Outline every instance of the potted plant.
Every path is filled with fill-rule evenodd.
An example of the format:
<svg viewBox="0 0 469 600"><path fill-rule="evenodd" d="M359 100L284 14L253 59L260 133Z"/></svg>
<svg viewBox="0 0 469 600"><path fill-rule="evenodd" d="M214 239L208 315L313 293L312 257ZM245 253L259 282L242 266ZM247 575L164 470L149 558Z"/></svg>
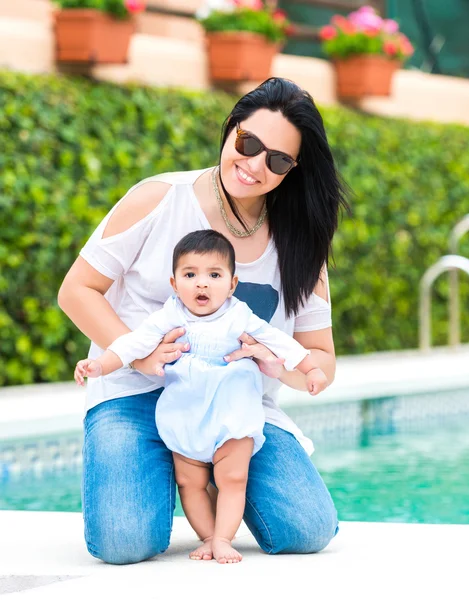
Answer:
<svg viewBox="0 0 469 600"><path fill-rule="evenodd" d="M196 15L205 30L207 43L210 75L211 79L217 81L241 81L246 80L263 81L270 76L272 61L291 29L291 25L287 19L284 11L272 9L261 0L210 0Z"/></svg>
<svg viewBox="0 0 469 600"><path fill-rule="evenodd" d="M331 57L335 67L337 79L337 95L342 98L359 98L366 95L386 96L390 94L392 76L405 60L413 54L414 49L408 38L399 31L398 23L390 19L382 19L371 6L364 6L347 16L335 15L329 24L320 29L320 37L324 52Z"/></svg>
<svg viewBox="0 0 469 600"><path fill-rule="evenodd" d="M127 59L128 46L134 30L133 14L144 10L145 5L143 0L54 0L59 8L55 14L56 60L60 62L101 63L125 63Z"/></svg>

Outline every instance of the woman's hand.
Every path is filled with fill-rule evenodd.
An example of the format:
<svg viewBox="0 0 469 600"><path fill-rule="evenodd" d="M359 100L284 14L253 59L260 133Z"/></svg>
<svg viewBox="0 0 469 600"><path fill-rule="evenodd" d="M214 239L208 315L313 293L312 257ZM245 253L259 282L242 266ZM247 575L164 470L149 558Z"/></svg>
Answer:
<svg viewBox="0 0 469 600"><path fill-rule="evenodd" d="M138 359L133 362L134 368L140 372L147 375L164 375L164 366L168 363L174 362L183 354L181 353L188 351L190 347L189 343L175 343L175 340L185 334L185 328L176 328L166 334L163 339L154 351L150 355L143 359Z"/></svg>
<svg viewBox="0 0 469 600"><path fill-rule="evenodd" d="M227 362L229 362L243 358L250 357L257 363L261 372L267 376L273 378L278 378L283 374L284 370L283 365L286 359L279 358L274 354L265 346L259 343L247 333L243 333L239 339L242 344L241 348L224 357Z"/></svg>

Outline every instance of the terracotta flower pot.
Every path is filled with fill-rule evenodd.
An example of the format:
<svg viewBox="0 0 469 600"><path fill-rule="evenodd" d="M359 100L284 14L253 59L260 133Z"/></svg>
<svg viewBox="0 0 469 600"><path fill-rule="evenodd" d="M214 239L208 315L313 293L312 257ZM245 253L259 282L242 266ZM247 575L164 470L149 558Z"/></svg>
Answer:
<svg viewBox="0 0 469 600"><path fill-rule="evenodd" d="M337 82L337 95L342 98L358 98L364 96L386 96L390 95L392 77L394 73L400 66L400 61L383 56L377 55L358 55L345 59L334 59Z"/></svg>
<svg viewBox="0 0 469 600"><path fill-rule="evenodd" d="M211 80L228 81L240 81L247 80L262 81L270 77L272 61L279 48L279 44L267 41L265 37L259 34L248 32L213 32L206 35L207 40L210 76Z"/></svg>
<svg viewBox="0 0 469 600"><path fill-rule="evenodd" d="M55 13L56 60L66 62L109 63L126 63L127 55L130 40L134 30L134 23L132 19L118 20L107 14L94 9L63 9Z"/></svg>

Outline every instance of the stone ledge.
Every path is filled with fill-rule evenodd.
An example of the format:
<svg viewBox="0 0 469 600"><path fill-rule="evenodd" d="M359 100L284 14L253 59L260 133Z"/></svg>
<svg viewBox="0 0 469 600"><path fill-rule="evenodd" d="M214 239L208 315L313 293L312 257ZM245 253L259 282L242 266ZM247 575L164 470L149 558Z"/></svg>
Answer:
<svg viewBox="0 0 469 600"><path fill-rule="evenodd" d="M4 68L32 73L40 73L51 72L55 71L54 54L54 39L51 24L33 20L5 17L0 17L0 68Z"/></svg>
<svg viewBox="0 0 469 600"><path fill-rule="evenodd" d="M166 37L188 41L203 43L204 36L204 32L200 24L192 19L181 17L175 17L163 14L143 13L136 17L137 31L140 33L153 35L161 37Z"/></svg>
<svg viewBox="0 0 469 600"><path fill-rule="evenodd" d="M414 70L399 70L393 79L392 96L388 98L369 97L362 100L357 104L361 109L374 114L389 117L400 117L415 120L432 120L449 123L453 122L469 125L469 79L437 75L432 75Z"/></svg>
<svg viewBox="0 0 469 600"><path fill-rule="evenodd" d="M54 8L53 3L48 0L0 0L0 20L6 18L23 19L31 21L39 22L46 25L50 25L52 21L52 15Z"/></svg>
<svg viewBox="0 0 469 600"><path fill-rule="evenodd" d="M121 83L128 82L138 82L157 86L184 87L195 89L205 89L209 86L205 53L202 45L192 42L141 34L134 34L129 50L129 61L127 65L103 65L97 66L92 69L93 76L99 79Z"/></svg>

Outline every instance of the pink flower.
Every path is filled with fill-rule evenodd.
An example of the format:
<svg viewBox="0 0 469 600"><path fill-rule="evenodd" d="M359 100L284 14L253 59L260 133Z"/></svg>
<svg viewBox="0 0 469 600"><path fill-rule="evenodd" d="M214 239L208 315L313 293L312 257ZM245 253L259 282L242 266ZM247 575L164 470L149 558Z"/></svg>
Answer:
<svg viewBox="0 0 469 600"><path fill-rule="evenodd" d="M281 23L287 20L287 14L284 10L278 9L272 14L274 21Z"/></svg>
<svg viewBox="0 0 469 600"><path fill-rule="evenodd" d="M337 32L335 28L334 27L330 25L325 25L327 26L322 27L319 34L321 40L325 41L333 39L337 36Z"/></svg>
<svg viewBox="0 0 469 600"><path fill-rule="evenodd" d="M356 32L355 26L345 17L341 15L334 15L331 20L331 23L345 33L352 34Z"/></svg>
<svg viewBox="0 0 469 600"><path fill-rule="evenodd" d="M364 6L349 15L350 22L354 24L356 28L363 31L367 28L376 29L381 30L383 24L383 20L374 10L374 9L368 6Z"/></svg>
<svg viewBox="0 0 469 600"><path fill-rule="evenodd" d="M135 14L144 11L145 9L146 4L144 0L124 0L124 4L128 11L131 13Z"/></svg>
<svg viewBox="0 0 469 600"><path fill-rule="evenodd" d="M394 20L390 19L387 19L383 21L383 31L389 34L393 34L397 32L399 28L399 27L398 23Z"/></svg>
<svg viewBox="0 0 469 600"><path fill-rule="evenodd" d="M411 56L414 52L414 48L410 41L409 40L404 34L400 34L399 39L400 49L404 56Z"/></svg>
<svg viewBox="0 0 469 600"><path fill-rule="evenodd" d="M363 14L376 14L376 12L374 8L370 6L362 6L364 7L360 7L356 12Z"/></svg>
<svg viewBox="0 0 469 600"><path fill-rule="evenodd" d="M397 54L398 50L397 44L391 41L388 40L384 42L383 47L384 52L389 56L393 56Z"/></svg>
<svg viewBox="0 0 469 600"><path fill-rule="evenodd" d="M263 10L264 6L262 0L233 0L234 4L239 8L247 8L255 11L262 10Z"/></svg>
<svg viewBox="0 0 469 600"><path fill-rule="evenodd" d="M375 27L364 27L362 31L368 37L375 37L380 33L380 29Z"/></svg>

